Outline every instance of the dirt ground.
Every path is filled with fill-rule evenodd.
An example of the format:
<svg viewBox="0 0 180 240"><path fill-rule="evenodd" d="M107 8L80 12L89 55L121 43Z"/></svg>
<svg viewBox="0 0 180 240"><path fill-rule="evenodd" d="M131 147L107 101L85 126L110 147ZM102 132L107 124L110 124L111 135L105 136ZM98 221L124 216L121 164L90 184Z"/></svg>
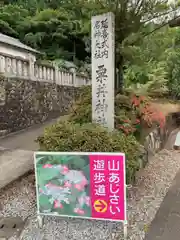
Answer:
<svg viewBox="0 0 180 240"><path fill-rule="evenodd" d="M176 112L180 112L180 101L174 102L176 101L170 101L163 99L157 99L152 101L152 105L158 109L166 115L166 116L171 113Z"/></svg>

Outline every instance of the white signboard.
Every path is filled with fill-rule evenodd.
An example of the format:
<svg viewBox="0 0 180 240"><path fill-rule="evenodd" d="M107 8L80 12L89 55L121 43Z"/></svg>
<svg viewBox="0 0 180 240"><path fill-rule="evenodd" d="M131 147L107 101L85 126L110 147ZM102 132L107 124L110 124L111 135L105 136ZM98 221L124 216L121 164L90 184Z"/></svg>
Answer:
<svg viewBox="0 0 180 240"><path fill-rule="evenodd" d="M91 29L92 49L92 120L97 123L109 128L111 131L114 127L114 86L115 68L114 45L114 13L107 13L105 14L92 17L91 21L92 31Z"/></svg>

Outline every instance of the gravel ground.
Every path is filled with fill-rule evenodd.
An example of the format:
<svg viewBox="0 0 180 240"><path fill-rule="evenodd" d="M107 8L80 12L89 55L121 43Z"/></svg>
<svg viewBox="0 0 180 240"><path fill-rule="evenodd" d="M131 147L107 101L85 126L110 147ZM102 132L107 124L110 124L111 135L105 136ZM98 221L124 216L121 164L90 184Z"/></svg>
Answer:
<svg viewBox="0 0 180 240"><path fill-rule="evenodd" d="M1 206L0 216L20 216L24 219L28 218L25 228L20 237L13 237L8 240L61 240L111 240L116 239L120 240L122 236L121 232L122 228L122 224L113 224L109 222L78 220L71 219L69 220L57 218L46 217L44 227L40 230L37 225L36 216L35 190L34 183L34 175L32 174L20 179L4 189L0 193L0 202ZM129 226L128 232L131 240L139 240L143 239L150 223L153 219L176 174L180 168L180 160L179 162L180 153L171 151L164 150L153 158L147 167L139 174L137 184L128 191L129 198L128 203L128 210Z"/></svg>
<svg viewBox="0 0 180 240"><path fill-rule="evenodd" d="M148 165L142 172L139 176L136 186L130 191L129 196L128 208L129 228L128 232L130 237L128 238L131 240L140 240L144 239L146 233L151 222L154 218L156 213L160 206L162 201L164 198L176 175L180 169L180 153L173 151L169 151L164 149L164 150L157 154L151 161Z"/></svg>

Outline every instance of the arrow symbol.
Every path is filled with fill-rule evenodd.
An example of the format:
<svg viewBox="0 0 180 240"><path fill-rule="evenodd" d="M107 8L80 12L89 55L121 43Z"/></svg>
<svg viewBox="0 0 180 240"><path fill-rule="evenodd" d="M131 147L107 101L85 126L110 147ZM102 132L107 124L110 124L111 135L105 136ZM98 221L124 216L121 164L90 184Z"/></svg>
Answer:
<svg viewBox="0 0 180 240"><path fill-rule="evenodd" d="M107 203L103 200L96 200L94 203L94 209L98 212L106 212L107 208Z"/></svg>

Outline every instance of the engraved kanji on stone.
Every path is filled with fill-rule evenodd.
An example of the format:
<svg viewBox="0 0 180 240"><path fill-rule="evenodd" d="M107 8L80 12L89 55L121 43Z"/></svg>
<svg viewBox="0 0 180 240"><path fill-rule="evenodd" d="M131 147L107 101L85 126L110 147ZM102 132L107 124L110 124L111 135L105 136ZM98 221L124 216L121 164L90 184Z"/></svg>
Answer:
<svg viewBox="0 0 180 240"><path fill-rule="evenodd" d="M101 35L105 42L106 41L108 40L109 33L108 35L107 29L103 29L102 34Z"/></svg>
<svg viewBox="0 0 180 240"><path fill-rule="evenodd" d="M101 58L106 57L104 58L108 58L108 50L107 49L103 49L101 52Z"/></svg>
<svg viewBox="0 0 180 240"><path fill-rule="evenodd" d="M107 74L107 70L104 66L104 63L103 65L99 65L97 70L96 71L96 81L102 83L103 83L103 81L107 80L107 76L108 78Z"/></svg>
<svg viewBox="0 0 180 240"><path fill-rule="evenodd" d="M96 21L94 27L95 30L94 37L97 38L101 37L101 25L100 21Z"/></svg>
<svg viewBox="0 0 180 240"><path fill-rule="evenodd" d="M105 88L107 87L106 84L100 84L97 86L97 90L96 95L99 99L100 96L103 96L105 98L107 93L108 93L107 89Z"/></svg>
<svg viewBox="0 0 180 240"><path fill-rule="evenodd" d="M99 48L97 49L96 50L94 54L94 58L96 59L98 59L102 58L101 50Z"/></svg>
<svg viewBox="0 0 180 240"><path fill-rule="evenodd" d="M98 116L96 120L97 123L105 125L106 123L107 125L107 119L103 116Z"/></svg>
<svg viewBox="0 0 180 240"><path fill-rule="evenodd" d="M103 28L107 29L108 27L108 19L106 17L106 19L101 21L101 28Z"/></svg>
<svg viewBox="0 0 180 240"><path fill-rule="evenodd" d="M102 99L98 99L96 103L96 106L95 111L98 113L103 113L103 115L106 111L107 112L108 105L109 104L105 103L105 99L100 100Z"/></svg>

